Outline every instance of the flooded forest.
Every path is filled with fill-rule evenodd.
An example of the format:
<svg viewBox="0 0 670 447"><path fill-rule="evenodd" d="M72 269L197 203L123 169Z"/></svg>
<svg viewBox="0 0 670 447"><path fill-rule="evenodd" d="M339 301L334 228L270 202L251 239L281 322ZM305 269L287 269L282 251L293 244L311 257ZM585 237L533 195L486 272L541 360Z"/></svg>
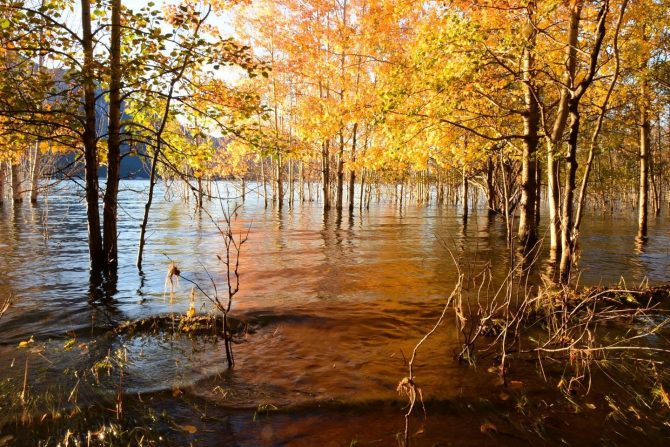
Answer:
<svg viewBox="0 0 670 447"><path fill-rule="evenodd" d="M670 105L670 0L1 0L0 5L0 447L25 446L324 446L665 446L670 444Z"/></svg>

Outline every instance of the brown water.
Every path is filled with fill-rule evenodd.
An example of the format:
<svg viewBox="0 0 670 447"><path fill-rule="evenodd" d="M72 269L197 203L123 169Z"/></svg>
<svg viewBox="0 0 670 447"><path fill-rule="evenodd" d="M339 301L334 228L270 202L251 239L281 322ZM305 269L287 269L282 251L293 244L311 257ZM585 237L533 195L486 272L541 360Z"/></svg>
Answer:
<svg viewBox="0 0 670 447"><path fill-rule="evenodd" d="M476 207L466 223L452 207L376 204L361 214L324 213L318 203L306 203L280 211L268 209L253 191L249 193L234 225L240 229L252 226L241 260L241 288L232 312L256 329L235 347L236 367L228 372L222 346L182 337L148 335L131 338L99 335L118 322L188 310L190 288L183 282L171 301L163 292L168 259L175 260L186 277L208 285L207 270L222 288L225 284L222 268L215 259L224 246L208 215L194 212L180 200L162 200L162 191L153 209L143 275L134 268L137 237L147 182L130 180L122 186L120 220L120 269L116 292L91 305L88 278L85 211L81 197L63 186L38 205L6 206L0 213L0 297L13 295L15 304L0 322L0 380L22 383L26 358L30 363L30 386L34 391L58 384L66 395L77 380L62 371L84 371L105 354L121 348L128 354L122 386L132 405L167 409L179 423L198 421L199 433L192 439L182 433L179 443L195 440L207 445L349 445L354 440L367 445L395 445L396 433L404 429L403 402L394 391L399 380L406 375L406 359L417 340L433 325L458 275L447 246L467 271L478 272L490 266L494 286L504 280L510 266L504 223ZM636 437L608 423L604 394L594 394L597 410L587 423L581 416L546 417L543 436L529 431L510 419L522 396L541 392L530 386L503 399L494 374L457 363L453 355L459 345L451 316L435 337L423 346L416 365L416 376L426 395L430 414L422 433L413 438L416 445L481 445L482 441L513 445L521 443L626 443ZM634 210L621 216L587 215L581 233L580 283L587 285L649 282L658 283L670 280L670 223L665 216L651 219L648 244L641 250L635 246ZM80 389L79 402L96 403L115 391L110 383L96 389ZM538 382L539 372L531 365L513 372L516 379L528 384ZM663 445L669 432L648 428L651 442ZM547 268L542 259L533 267L532 280L538 281ZM39 349L19 350L17 344L33 336ZM73 336L86 347L63 350L63 344ZM488 422L501 429L494 437L480 427ZM205 313L211 306L199 295L197 308ZM232 184L220 183L220 189L237 196ZM207 408L212 420L198 417L201 408ZM535 406L528 415L543 415L543 409Z"/></svg>

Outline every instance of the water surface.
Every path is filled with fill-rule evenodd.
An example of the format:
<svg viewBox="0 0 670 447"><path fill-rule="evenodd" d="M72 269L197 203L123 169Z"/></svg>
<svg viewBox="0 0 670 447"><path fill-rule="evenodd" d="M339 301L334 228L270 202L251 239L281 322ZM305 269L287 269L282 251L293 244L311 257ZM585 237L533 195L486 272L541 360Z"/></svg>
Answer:
<svg viewBox="0 0 670 447"><path fill-rule="evenodd" d="M231 436L229 445L315 445L347 445L354 439L385 446L403 426L401 402L394 389L406 372L406 358L417 340L433 325L459 274L451 255L469 273L491 272L491 290L503 281L516 259L506 244L504 223L478 206L465 222L454 206L376 203L363 212L324 213L319 203L307 202L279 210L267 208L252 186L234 220L236 232L250 231L241 256L240 292L234 299L233 314L249 322L257 329L235 348L237 363L233 371L226 370L223 346L190 339L149 335L132 338L96 336L119 322L188 310L190 286L183 280L171 299L165 292L165 275L169 261L174 259L184 275L210 290L210 274L220 290L225 288L224 269L215 256L224 254L223 241L209 213L193 211L193 204L165 196L161 185L152 212L142 275L134 268L136 249L147 181L128 181L122 183L119 218L119 276L115 292L91 304L87 257L85 207L80 193L62 184L36 205L6 205L0 212L0 296L13 295L15 303L0 323L0 378L21 379L25 353L15 346L30 337L51 349L31 356L31 383L34 388L61 380L64 368L88 369L99 356L123 347L129 359L123 387L128 394L146 394L167 402L175 389L224 412L227 426L215 425L211 432ZM445 438L445 427L476 445L488 436L479 429L483 421L501 417L482 402L499 398L494 375L459 364L452 355L460 347L451 316L442 329L423 347L417 362L417 379L438 409L419 441L428 445ZM648 242L642 251L635 245L635 212L628 215L589 214L585 217L580 237L579 281L582 285L660 283L670 279L670 224L665 216L651 218ZM530 282L539 282L547 270L545 248L533 268ZM284 409L281 414L255 424L258 408ZM87 348L51 353L74 336ZM232 197L240 195L234 184L221 182L217 190ZM206 206L216 222L220 222L221 204L217 200ZM199 312L210 312L212 305L199 293L197 299ZM515 445L532 439L516 435L499 442ZM537 371L517 371L517 377L529 380ZM606 439L606 434L595 432L592 441ZM203 442L214 442L203 432Z"/></svg>

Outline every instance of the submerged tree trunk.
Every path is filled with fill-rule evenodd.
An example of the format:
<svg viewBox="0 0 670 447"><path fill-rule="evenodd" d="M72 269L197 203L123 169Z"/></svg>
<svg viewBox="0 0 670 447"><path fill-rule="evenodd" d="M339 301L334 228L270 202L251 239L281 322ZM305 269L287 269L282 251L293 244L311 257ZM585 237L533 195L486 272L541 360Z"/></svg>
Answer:
<svg viewBox="0 0 670 447"><path fill-rule="evenodd" d="M540 216L542 213L542 164L538 158L536 158L535 163L535 226L536 229L540 224Z"/></svg>
<svg viewBox="0 0 670 447"><path fill-rule="evenodd" d="M279 154L276 161L275 177L276 185L276 200L278 209L281 209L283 206L284 195L283 182L283 173L282 158L281 154Z"/></svg>
<svg viewBox="0 0 670 447"><path fill-rule="evenodd" d="M260 160L260 167L261 179L263 187L264 205L266 209L268 205L268 198L267 181L265 173L264 166L265 165L263 157L261 157Z"/></svg>
<svg viewBox="0 0 670 447"><path fill-rule="evenodd" d="M107 179L104 197L103 218L103 249L105 254L107 267L110 271L115 271L118 265L117 228L117 203L120 173L120 149L121 141L120 132L121 108L121 0L112 0L111 5L110 70L109 111L108 140L107 169Z"/></svg>
<svg viewBox="0 0 670 447"><path fill-rule="evenodd" d="M4 167L2 163L0 163L0 207L2 207L4 202L4 187L5 175L5 171Z"/></svg>
<svg viewBox="0 0 670 447"><path fill-rule="evenodd" d="M329 140L326 140L322 145L322 152L321 156L322 168L321 170L322 174L323 202L323 206L324 210L328 210L331 208L330 197L330 179Z"/></svg>
<svg viewBox="0 0 670 447"><path fill-rule="evenodd" d="M618 42L619 33L627 5L628 0L624 0L622 4L614 33L613 42L613 50L615 58L615 71L606 94L600 106L600 111L594 128L591 137L588 158L585 167L578 195L577 203L577 207L574 224L574 237L578 237L580 227L583 214L583 210L586 198L586 190L595 157L599 136L607 110L608 103L613 91L617 84L620 68L620 62Z"/></svg>
<svg viewBox="0 0 670 447"><path fill-rule="evenodd" d="M14 203L18 203L22 202L21 180L20 177L20 166L18 161L11 161L9 164L9 169L11 180L12 199Z"/></svg>
<svg viewBox="0 0 670 447"><path fill-rule="evenodd" d="M582 6L582 2L574 2L571 11L567 37L566 56L566 68L563 74L561 85L561 90L557 114L551 131L547 139L547 200L549 207L550 252L552 260L559 260L563 243L561 237L560 206L560 191L559 166L555 157L565 130L569 112L570 88L575 76L577 60L577 46Z"/></svg>
<svg viewBox="0 0 670 447"><path fill-rule="evenodd" d="M468 198L469 182L466 173L465 168L463 168L462 175L462 216L464 220L468 218Z"/></svg>
<svg viewBox="0 0 670 447"><path fill-rule="evenodd" d="M35 152L31 167L31 181L30 200L32 204L37 203L38 196L39 192L39 181L41 170L41 156L39 144L39 139L35 144Z"/></svg>
<svg viewBox="0 0 670 447"><path fill-rule="evenodd" d="M157 180L157 175L156 171L157 167L158 157L160 153L160 142L157 142L157 146L154 151L154 154L152 158L150 173L150 183L147 201L145 204L145 208L142 222L140 226L140 235L138 245L138 251L136 261L136 267L142 272L142 263L146 237L146 232L150 210L153 200L154 191Z"/></svg>
<svg viewBox="0 0 670 447"><path fill-rule="evenodd" d="M341 129L339 137L340 141L339 150L337 158L336 187L336 209L341 210L343 206L343 199L344 177L344 135Z"/></svg>
<svg viewBox="0 0 670 447"><path fill-rule="evenodd" d="M550 238L550 257L556 261L560 253L561 245L560 234L560 205L559 196L560 184L558 172L559 166L555 159L555 147L552 143L548 143L547 160L547 200L549 215L548 223Z"/></svg>
<svg viewBox="0 0 670 447"><path fill-rule="evenodd" d="M580 122L580 117L578 109L578 103L575 101L571 101L569 114L570 122L568 145L568 152L566 158L566 176L564 188L562 213L561 218L561 229L562 249L560 267L560 274L561 282L565 284L568 282L570 271L572 265L573 249L573 240L572 236L573 220L573 201L575 186L576 173L578 165L576 156Z"/></svg>
<svg viewBox="0 0 670 447"><path fill-rule="evenodd" d="M523 116L524 130L521 181L520 218L519 222L518 235L521 244L527 247L532 246L537 238L535 210L537 188L536 175L536 156L538 141L539 118L537 98L533 85L534 69L534 59L533 52L535 44L535 33L533 25L533 2L531 2L528 9L529 13L529 27L532 31L525 49L523 59L523 84L525 107L525 112Z"/></svg>
<svg viewBox="0 0 670 447"><path fill-rule="evenodd" d="M84 62L83 69L85 126L82 138L84 148L86 201L90 266L92 274L99 274L104 270L105 262L100 225L100 220L98 198L99 194L96 119L95 85L93 67L94 63L93 54L93 37L91 27L91 21L90 0L81 0L82 30L82 43L84 55Z"/></svg>
<svg viewBox="0 0 670 447"><path fill-rule="evenodd" d="M354 208L355 190L356 173L352 166L349 173L349 189L348 193L349 207L349 211L352 212ZM355 162L356 158L357 132L358 127L358 123L354 123L353 130L352 138L352 142L351 163Z"/></svg>
<svg viewBox="0 0 670 447"><path fill-rule="evenodd" d="M495 166L493 161L492 156L489 156L486 166L486 176L487 198L488 216L497 214L496 201L496 192L494 182L494 174ZM439 195L440 199L439 201L441 204L443 192L441 189Z"/></svg>
<svg viewBox="0 0 670 447"><path fill-rule="evenodd" d="M288 189L289 191L288 204L291 209L293 207L294 193L294 163L292 159L289 159L287 165L288 163Z"/></svg>
<svg viewBox="0 0 670 447"><path fill-rule="evenodd" d="M647 104L648 88L646 79L642 81L640 100L640 131L639 154L639 182L638 205L638 230L637 235L638 239L644 239L647 237L648 217L649 168L650 130L650 122Z"/></svg>
<svg viewBox="0 0 670 447"><path fill-rule="evenodd" d="M304 184L305 180L304 169L304 164L302 160L300 160L299 163L299 200L302 204L304 201Z"/></svg>

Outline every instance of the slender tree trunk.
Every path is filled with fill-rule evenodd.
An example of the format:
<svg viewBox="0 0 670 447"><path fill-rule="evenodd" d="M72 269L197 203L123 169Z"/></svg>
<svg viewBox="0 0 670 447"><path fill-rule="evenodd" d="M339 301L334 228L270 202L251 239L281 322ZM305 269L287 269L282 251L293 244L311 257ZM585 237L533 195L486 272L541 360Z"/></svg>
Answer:
<svg viewBox="0 0 670 447"><path fill-rule="evenodd" d="M37 203L38 196L39 192L39 182L41 170L41 156L39 144L39 139L35 144L35 152L31 167L31 183L30 200L32 204Z"/></svg>
<svg viewBox="0 0 670 447"><path fill-rule="evenodd" d="M584 170L577 201L577 208L573 231L576 238L578 234L582 218L584 205L586 198L586 190L593 163L598 145L598 140L607 109L610 98L618 80L620 68L620 62L618 42L619 33L627 5L628 0L624 0L622 4L614 33L613 44L613 48L615 59L615 71L607 92L600 107L600 112L597 119L591 138L588 158Z"/></svg>
<svg viewBox="0 0 670 447"><path fill-rule="evenodd" d="M283 178L283 173L282 158L281 154L279 154L276 161L275 180L276 178L276 195L277 205L278 209L282 209L284 197Z"/></svg>
<svg viewBox="0 0 670 447"><path fill-rule="evenodd" d="M469 182L466 173L465 168L462 171L462 216L464 220L468 218L468 198Z"/></svg>
<svg viewBox="0 0 670 447"><path fill-rule="evenodd" d="M263 187L264 205L266 209L268 205L268 198L267 181L264 169L264 159L262 156L260 159L260 165L261 179Z"/></svg>
<svg viewBox="0 0 670 447"><path fill-rule="evenodd" d="M639 182L638 205L638 230L637 235L638 239L644 239L647 237L648 217L649 168L650 142L650 124L647 101L648 97L648 88L647 81L643 80L641 85L640 106L640 132L639 155Z"/></svg>
<svg viewBox="0 0 670 447"><path fill-rule="evenodd" d="M541 216L541 205L542 189L542 185L541 164L539 158L536 158L536 170L535 174L536 180L536 185L535 208L535 220L534 224L536 229L539 227Z"/></svg>
<svg viewBox="0 0 670 447"><path fill-rule="evenodd" d="M488 215L490 216L496 214L496 200L495 202L496 193L494 183L494 164L491 156L487 159L486 170L486 177L487 195L487 199Z"/></svg>
<svg viewBox="0 0 670 447"><path fill-rule="evenodd" d="M103 244L108 270L115 271L118 265L117 224L118 195L120 172L120 149L121 141L120 132L121 110L121 10L121 0L112 0L111 7L110 71L109 112L107 166L107 179L104 197L103 219Z"/></svg>
<svg viewBox="0 0 670 447"><path fill-rule="evenodd" d="M561 221L561 229L562 249L560 267L560 275L561 283L567 284L572 266L573 251L574 247L572 234L573 224L573 201L575 186L576 173L578 165L576 157L580 123L580 117L578 109L578 102L571 100L569 114L570 124L568 142L568 153L566 159L566 178L564 187L562 212Z"/></svg>
<svg viewBox="0 0 670 447"><path fill-rule="evenodd" d="M336 196L336 209L341 210L343 206L343 198L344 176L344 137L343 130L341 130L339 136L340 142L338 155L337 159Z"/></svg>
<svg viewBox="0 0 670 447"><path fill-rule="evenodd" d="M553 143L548 143L547 160L547 200L549 211L549 219L548 223L550 236L550 250L552 259L556 260L560 254L561 245L560 234L560 207L559 196L560 184L558 172L559 166L555 159L555 147Z"/></svg>
<svg viewBox="0 0 670 447"><path fill-rule="evenodd" d="M21 187L20 169L20 165L18 161L10 161L9 164L9 170L11 178L12 199L14 203L19 203L23 201Z"/></svg>
<svg viewBox="0 0 670 447"><path fill-rule="evenodd" d="M289 200L288 198L289 207L291 208L293 207L294 193L294 163L292 159L288 159L288 174Z"/></svg>
<svg viewBox="0 0 670 447"><path fill-rule="evenodd" d="M355 188L356 174L353 165L350 169L349 178L349 190L348 194L349 204L349 211L352 212L354 208L355 194ZM357 132L358 127L358 123L354 123L352 137L352 142L351 163L355 162L356 158Z"/></svg>
<svg viewBox="0 0 670 447"><path fill-rule="evenodd" d="M93 38L91 26L90 0L81 0L82 30L82 41L84 56L83 74L84 78L84 100L85 126L82 138L84 149L86 197L89 251L91 273L96 275L102 272L105 266L105 258L103 248L101 231L98 198L99 192L96 123L95 81L93 67L94 63L93 54Z"/></svg>
<svg viewBox="0 0 670 447"><path fill-rule="evenodd" d="M304 201L304 183L305 179L304 172L304 164L302 160L300 160L299 163L299 200L302 204Z"/></svg>
<svg viewBox="0 0 670 447"><path fill-rule="evenodd" d="M531 246L537 241L537 231L535 223L536 185L536 156L538 140L539 116L537 98L533 85L534 71L534 58L533 54L535 43L535 31L531 31L523 56L523 83L525 107L525 112L523 117L524 129L521 180L520 218L519 222L518 235L521 244L527 247ZM529 29L534 30L533 18L534 2L529 2L528 13Z"/></svg>
<svg viewBox="0 0 670 447"><path fill-rule="evenodd" d="M138 270L142 271L143 254L145 245L146 233L150 211L153 200L155 185L157 181L157 175L156 171L157 167L158 157L160 153L160 140L158 140L152 159L150 173L150 181L147 201L145 204L145 208L142 222L140 226L140 235L138 245L138 251L136 261L136 266Z"/></svg>
<svg viewBox="0 0 670 447"><path fill-rule="evenodd" d="M4 167L2 163L0 163L0 209L3 205L4 201L4 189L5 175L5 171Z"/></svg>
<svg viewBox="0 0 670 447"><path fill-rule="evenodd" d="M149 192L140 229L140 236L138 246L138 253L136 261L137 268L142 272L142 264L145 241L146 230L147 226L154 193L155 185L157 181L157 174L156 172L158 159L162 150L162 135L168 122L171 103L176 85L183 76L190 61L190 57L186 55L180 70L172 80L166 95L166 100L161 121L155 135L154 154L152 158L150 178ZM209 11L202 20L198 23L194 34L197 35L202 24L209 14ZM183 195L186 201L190 195L188 189Z"/></svg>
<svg viewBox="0 0 670 447"><path fill-rule="evenodd" d="M550 134L547 139L547 200L549 207L550 248L551 258L555 260L559 258L563 243L561 239L560 205L559 198L560 191L559 166L555 158L558 147L563 136L569 113L568 106L570 95L570 87L574 79L577 60L577 46L582 6L582 2L574 2L571 11L567 37L566 56L566 69L563 74L560 97L557 114Z"/></svg>
<svg viewBox="0 0 670 447"><path fill-rule="evenodd" d="M323 204L324 210L328 210L331 208L330 197L330 179L329 140L326 140L322 145L322 155L321 153L322 170Z"/></svg>

